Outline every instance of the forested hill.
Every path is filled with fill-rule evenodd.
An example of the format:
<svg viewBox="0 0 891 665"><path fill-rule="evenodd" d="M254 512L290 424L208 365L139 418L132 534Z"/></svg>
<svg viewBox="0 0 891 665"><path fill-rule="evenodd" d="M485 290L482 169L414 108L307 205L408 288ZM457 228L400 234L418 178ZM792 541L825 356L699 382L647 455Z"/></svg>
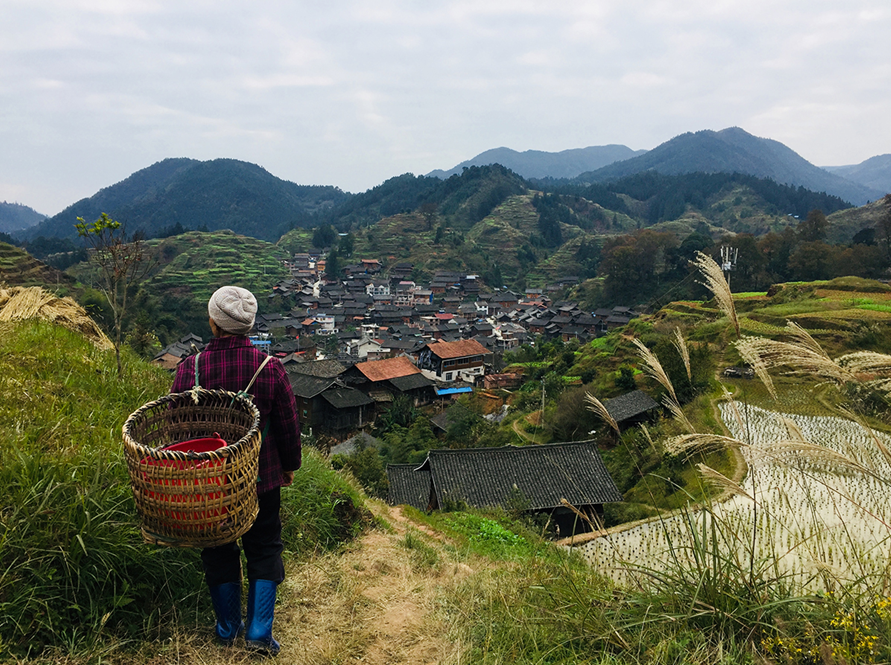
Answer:
<svg viewBox="0 0 891 665"><path fill-rule="evenodd" d="M441 222L454 229L466 230L483 219L509 196L526 192L527 184L521 177L500 165L471 167L445 180L437 178L405 174L388 180L382 184L362 194L357 195L323 215L321 220L345 230L353 226L363 227L399 213L418 212L427 216L437 215Z"/></svg>
<svg viewBox="0 0 891 665"><path fill-rule="evenodd" d="M178 224L185 228L210 230L229 229L236 233L274 241L292 227L314 224L313 213L346 201L350 195L333 186L302 186L276 177L255 164L229 159L218 159L205 162L182 158L164 160L135 173L126 179L70 206L60 213L29 230L28 236L76 237L74 226L77 216L91 221L104 212L124 224L128 231L142 230L150 238Z"/></svg>
<svg viewBox="0 0 891 665"><path fill-rule="evenodd" d="M9 203L5 201L0 202L0 233L10 233L28 228L46 219L45 215L41 214L29 207L18 203Z"/></svg>
<svg viewBox="0 0 891 665"><path fill-rule="evenodd" d="M739 128L730 128L717 132L708 130L682 134L660 145L643 155L580 175L577 181L590 183L605 182L650 170L666 174L680 174L696 172L717 173L743 173L795 186L802 186L813 191L822 191L859 205L882 197L887 192L863 186L815 166L781 143L772 140L755 137Z"/></svg>

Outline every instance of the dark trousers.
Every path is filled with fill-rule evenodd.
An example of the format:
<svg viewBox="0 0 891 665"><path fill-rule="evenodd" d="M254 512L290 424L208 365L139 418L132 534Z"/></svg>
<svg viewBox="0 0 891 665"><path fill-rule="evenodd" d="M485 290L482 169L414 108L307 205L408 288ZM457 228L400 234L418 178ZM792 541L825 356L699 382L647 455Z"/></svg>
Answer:
<svg viewBox="0 0 891 665"><path fill-rule="evenodd" d="M267 580L280 584L284 579L284 568L282 558L283 546L281 538L280 499L280 489L276 488L258 496L259 512L256 520L250 529L242 536L241 540L247 561L247 574L249 580ZM203 549L201 555L207 586L212 587L231 582L241 582L241 550L237 541L217 547Z"/></svg>

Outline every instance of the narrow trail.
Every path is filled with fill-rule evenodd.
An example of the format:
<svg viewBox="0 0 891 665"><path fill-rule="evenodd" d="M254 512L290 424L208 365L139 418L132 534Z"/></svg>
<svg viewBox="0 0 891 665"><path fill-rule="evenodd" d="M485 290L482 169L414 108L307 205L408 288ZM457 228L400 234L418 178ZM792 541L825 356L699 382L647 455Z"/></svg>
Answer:
<svg viewBox="0 0 891 665"><path fill-rule="evenodd" d="M437 567L421 565L412 557L412 550L401 544L409 531L431 548L438 548L440 535L409 521L400 508L377 504L373 510L393 527L390 533L377 528L362 536L345 551L308 564L295 566L283 586L278 633L291 663L322 663L359 662L375 665L441 663L455 650L447 636L448 627L435 616L436 601L442 587L458 582L472 571L466 564L444 562Z"/></svg>
<svg viewBox="0 0 891 665"><path fill-rule="evenodd" d="M308 561L288 564L286 581L280 586L273 633L282 646L277 662L301 665L360 663L371 665L461 663L460 647L449 639L449 627L443 613L438 611L444 593L460 584L475 572L470 566L459 561L449 552L451 543L441 534L407 518L401 509L372 500L368 507L392 528L372 528L340 552L326 554ZM186 634L148 662L155 663L183 662L198 663L246 663L259 661L241 647L221 648L213 642L210 623Z"/></svg>

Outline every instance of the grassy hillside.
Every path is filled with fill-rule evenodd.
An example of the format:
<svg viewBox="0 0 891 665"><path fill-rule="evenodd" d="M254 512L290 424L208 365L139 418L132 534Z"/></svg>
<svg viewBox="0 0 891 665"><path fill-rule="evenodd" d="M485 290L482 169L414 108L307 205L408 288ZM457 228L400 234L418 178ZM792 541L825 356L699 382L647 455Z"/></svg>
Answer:
<svg viewBox="0 0 891 665"><path fill-rule="evenodd" d="M861 207L843 210L833 213L826 218L829 222L828 237L830 242L849 243L857 233L864 229L876 228L880 220L891 211L891 194L871 202Z"/></svg>
<svg viewBox="0 0 891 665"><path fill-rule="evenodd" d="M0 662L13 655L39 658L44 647L70 653L93 648L93 659L111 644L121 648L124 640L162 640L179 625L203 625L210 617L197 551L144 546L122 455L120 432L124 419L139 406L169 391L171 375L126 353L123 376L118 376L113 353L100 350L79 334L44 321L0 324L0 357L5 359L0 395ZM304 556L336 546L356 533L366 518L353 485L331 471L324 460L308 451L294 486L283 493L283 509L290 521L285 532L286 548L293 556Z"/></svg>
<svg viewBox="0 0 891 665"><path fill-rule="evenodd" d="M699 494L663 491L673 484L695 487L688 459L666 453L665 438L684 429L664 420L648 430L627 433L604 451L604 459L629 488L620 517L640 516L647 499L679 511L648 523L651 533L672 519L691 538L665 543L631 567L610 549L605 564L584 560L541 539L547 525L514 512L444 511L429 515L373 503L379 527L352 541L369 521L353 482L332 471L322 457L307 450L295 486L283 491L289 576L279 592L276 627L286 660L300 665L349 659L380 665L422 662L639 664L884 663L891 653L891 614L885 576L870 577L832 566L839 552L810 579L819 589L801 588L765 550L747 552L753 533L712 504L684 509ZM166 391L171 377L127 354L123 380L116 373L112 353L101 351L77 334L39 320L1 326L0 356L7 359L0 391L0 660L27 663L245 662L242 647L225 650L212 645L212 615L202 585L196 553L143 546L121 457L119 435L122 419L140 404ZM578 421L591 412L567 382L551 378L594 373L584 389L608 397L618 366L641 367L631 336L654 350L673 379L686 374L669 337L679 325L688 341L694 383L733 359L729 321L709 302L677 302L652 318L580 347L550 341L513 358L533 385L512 392L519 417L539 408L543 387L550 403L535 421L533 436L546 434L557 420ZM779 334L772 321L785 317L818 318L811 331L831 355L855 349L888 349L891 289L881 283L846 278L822 283L784 285L773 294L736 294L743 322ZM782 379L783 409L813 415L833 407L835 399L812 379ZM697 431L723 432L708 390L684 406ZM874 339L859 338L848 311L876 314ZM763 397L754 381L728 380L727 384L750 403ZM811 547L779 535L777 545L785 552ZM729 474L734 465L715 453L709 466ZM788 511L777 509L756 521L775 525ZM797 453L791 472L816 473ZM633 379L656 395L659 388L640 372ZM847 466L837 479L853 478L863 470ZM501 427L522 429L522 421L512 415ZM819 511L802 520L822 524ZM796 520L807 506L793 502ZM815 457L821 471L833 460Z"/></svg>

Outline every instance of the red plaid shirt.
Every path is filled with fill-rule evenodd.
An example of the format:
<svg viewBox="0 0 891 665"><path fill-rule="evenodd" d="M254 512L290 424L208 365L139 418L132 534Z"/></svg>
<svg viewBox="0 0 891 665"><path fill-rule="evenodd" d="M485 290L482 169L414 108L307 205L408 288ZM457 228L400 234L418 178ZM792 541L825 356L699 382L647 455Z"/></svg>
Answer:
<svg viewBox="0 0 891 665"><path fill-rule="evenodd" d="M269 421L270 427L260 449L258 494L282 486L282 472L296 470L301 466L301 447L299 425L295 399L284 368L278 359L273 358L260 373L249 391L260 413L260 426L261 432ZM213 339L200 354L198 362L199 381L202 388L219 389L237 392L245 388L266 356L254 347L246 336L229 336ZM189 391L195 384L195 356L189 356L178 365L171 392L175 393Z"/></svg>

